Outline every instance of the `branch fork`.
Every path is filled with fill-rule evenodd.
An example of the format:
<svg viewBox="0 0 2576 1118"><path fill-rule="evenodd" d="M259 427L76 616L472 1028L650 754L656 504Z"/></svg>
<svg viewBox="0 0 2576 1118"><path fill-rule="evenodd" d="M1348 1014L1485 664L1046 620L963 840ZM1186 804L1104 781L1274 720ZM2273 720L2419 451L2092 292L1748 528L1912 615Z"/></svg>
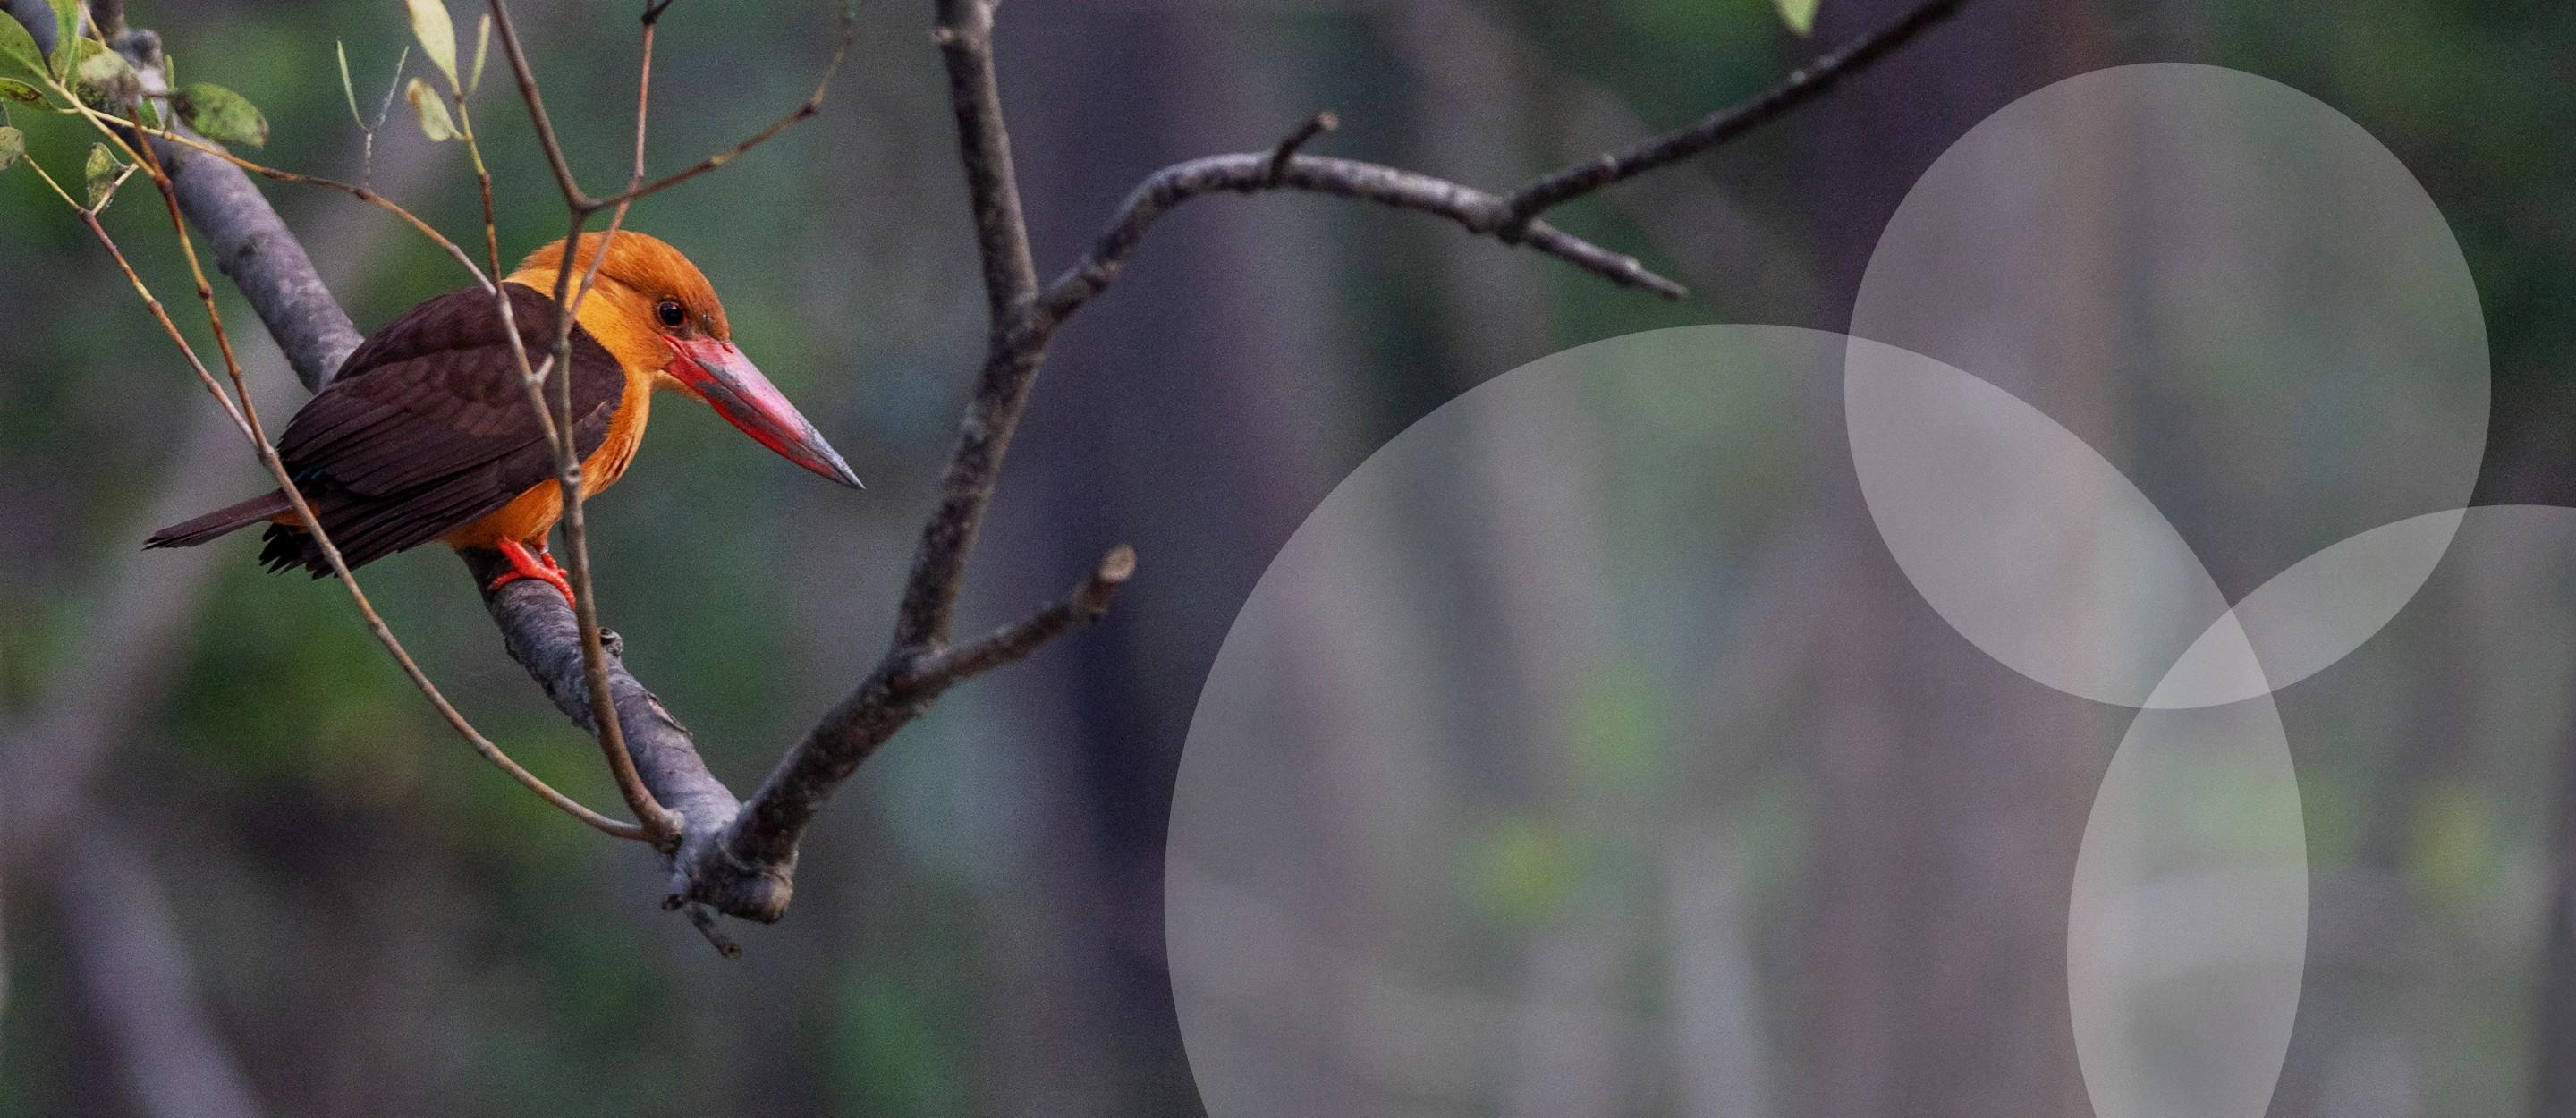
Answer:
<svg viewBox="0 0 2576 1118"><path fill-rule="evenodd" d="M1052 333L1112 284L1149 228L1175 207L1209 193L1313 192L1440 216L1469 233L1555 257L1613 283L1679 299L1685 289L1628 257L1546 223L1552 208L1718 146L1814 99L1955 12L1966 0L1928 0L1891 24L1815 60L1756 97L1624 150L1587 158L1502 195L1392 166L1304 153L1337 120L1319 112L1267 150L1190 159L1151 174L1124 199L1084 257L1041 286L1019 198L992 52L993 0L936 0L933 39L942 53L987 296L988 348L908 572L893 635L873 670L778 761L748 800L740 800L708 771L689 733L624 666L622 644L597 622L560 378L554 400L531 399L554 423L578 613L548 589L521 581L482 592L506 648L575 724L598 735L641 826L625 823L667 855L671 871L664 907L681 911L724 954L739 953L710 913L772 923L789 909L799 840L830 795L879 747L952 686L1020 659L1104 615L1136 568L1132 549L1115 547L1061 598L965 643L951 642L955 609L968 557ZM501 264L486 214L493 273L488 279L459 247L372 191L262 167L170 134L171 203L214 241L217 256L305 378L317 390L358 337L244 172L332 187L397 214L495 289ZM642 145L653 33L671 0L645 6L634 163L624 190L601 198L583 193L563 153L504 0L488 0L495 29L577 237L603 209L615 231L629 203L712 170L814 113L853 36L849 12L822 81L807 100L749 139L656 181L644 180ZM556 279L558 305L575 308L597 273L575 277L570 254ZM563 367L571 314L565 314L545 364L527 364L533 396L541 370ZM468 571L485 587L502 562L496 554L466 553Z"/></svg>

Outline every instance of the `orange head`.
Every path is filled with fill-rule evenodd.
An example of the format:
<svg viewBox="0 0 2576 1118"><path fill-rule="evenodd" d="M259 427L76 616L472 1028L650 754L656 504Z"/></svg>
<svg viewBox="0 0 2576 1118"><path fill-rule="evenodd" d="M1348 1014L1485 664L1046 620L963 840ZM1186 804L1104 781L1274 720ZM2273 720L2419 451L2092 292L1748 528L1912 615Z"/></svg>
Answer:
<svg viewBox="0 0 2576 1118"><path fill-rule="evenodd" d="M583 233L574 256L573 285L577 285L607 243L595 285L578 307L577 324L606 348L631 377L649 377L655 387L670 388L708 404L729 422L792 462L846 485L861 487L856 476L816 430L733 343L723 307L702 272L673 246L645 234L621 230L611 242L604 233ZM565 257L565 240L558 239L530 254L506 280L551 295Z"/></svg>

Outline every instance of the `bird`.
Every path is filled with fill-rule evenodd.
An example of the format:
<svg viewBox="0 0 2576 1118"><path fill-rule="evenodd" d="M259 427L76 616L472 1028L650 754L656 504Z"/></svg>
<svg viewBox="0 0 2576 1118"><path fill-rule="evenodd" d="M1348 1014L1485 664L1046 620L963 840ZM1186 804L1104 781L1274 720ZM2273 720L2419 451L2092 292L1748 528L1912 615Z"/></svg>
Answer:
<svg viewBox="0 0 2576 1118"><path fill-rule="evenodd" d="M329 384L294 413L275 445L288 474L350 569L429 542L497 551L510 565L486 589L529 578L550 584L571 604L574 593L546 543L563 510L553 453L521 373L493 290L478 286L430 298L398 316L352 351ZM595 287L577 305L569 355L571 414L585 500L612 485L630 466L644 433L653 393L665 389L706 404L737 428L796 465L853 489L865 488L838 452L735 345L724 309L704 274L674 246L641 232L586 233L571 243L576 270L599 262ZM255 524L268 524L260 558L271 572L300 567L321 578L334 570L282 488L156 531L145 548L193 547ZM561 238L531 253L498 285L531 361L549 354L559 315L551 291L569 243Z"/></svg>

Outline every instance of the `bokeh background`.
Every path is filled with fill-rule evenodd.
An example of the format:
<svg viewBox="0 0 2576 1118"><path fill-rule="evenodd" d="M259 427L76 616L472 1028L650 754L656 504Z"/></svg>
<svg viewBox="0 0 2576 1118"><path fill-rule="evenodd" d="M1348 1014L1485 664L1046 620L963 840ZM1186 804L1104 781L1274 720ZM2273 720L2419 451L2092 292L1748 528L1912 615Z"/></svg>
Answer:
<svg viewBox="0 0 2576 1118"><path fill-rule="evenodd" d="M2561 374L2576 286L2576 148L2563 142L2576 14L2555 5L1985 0L1828 100L1710 156L1567 209L1563 222L1691 284L1693 300L1667 305L1418 217L1287 195L1199 202L1160 225L1117 287L1058 337L971 572L963 623L995 623L1060 590L1112 543L1134 543L1143 571L1104 625L953 694L859 773L807 840L794 914L727 962L659 907L652 859L561 819L474 758L414 695L332 588L258 572L247 541L141 555L145 530L257 489L260 474L83 229L22 169L0 177L0 782L51 797L13 808L0 865L7 987L0 1013L0 1114L1198 1114L1164 958L1162 873L1171 789L1194 703L1226 630L1270 558L1340 477L1414 419L1487 378L1571 345L1653 327L1731 320L1843 329L1866 257L1905 188L1963 130L2022 93L2092 67L2144 59L2220 62L2288 82L2351 115L2417 173L2456 231L2483 296L2496 380L2484 499L2576 504L2576 382ZM824 114L721 172L638 205L631 222L686 249L715 280L743 345L871 485L857 496L793 471L708 415L669 406L626 482L593 507L603 606L635 669L695 731L715 770L741 789L872 664L983 339L982 298L927 5L873 1ZM1753 92L1811 52L1762 0L1015 0L1003 9L999 56L1042 273L1063 266L1140 177L1182 157L1263 147L1319 107L1344 124L1314 147L1500 186ZM2524 685L2463 722L2443 656L2386 664L2385 704L2311 712L2363 746L2298 755L2315 863L2311 987L2274 1115L2567 1114L2576 1106L2576 966L2564 911L2575 803L2564 647L2510 649ZM1824 1055L1772 1087L1762 1113L1845 1116L2083 1114L2064 1060L2063 991L1980 981L1979 961L2057 949L2073 846L2045 839L2089 798L2103 761L1996 734L1968 772L1908 760L1908 725L1877 720L1762 753L1793 772L1812 810L1776 816L1782 848L1821 849L1771 882L1799 922L1762 949L1804 987L1764 1025ZM400 5L134 4L191 77L240 89L273 123L263 162L349 178L361 162L329 44L375 89L407 37ZM663 24L652 160L669 167L730 142L802 98L831 38L826 4L682 2ZM595 754L505 657L455 561L427 552L370 567L368 587L427 668L490 736L588 803L615 801ZM518 15L574 161L595 184L621 174L634 55L631 5L526 4ZM342 195L269 188L362 329L465 280L433 247ZM1867 522L1847 519L1767 540L1790 569L1865 565L1769 625L1887 631L1886 652L1950 640L1889 568L1866 568ZM509 254L559 234L559 204L503 81L478 99ZM399 112L375 148L372 181L463 240L477 212L461 150L419 140ZM1974 725L2110 728L2108 715L2016 706L2032 688L1898 678ZM157 202L131 189L105 219L176 313L188 291ZM1895 895L1946 908L1969 953L1927 973L1873 916ZM1509 833L1454 886L1509 895L1556 863ZM1890 0L1824 0L1815 42L1834 42L1890 18ZM68 171L87 144L61 121L20 116L34 158ZM1424 1114L1504 1113L1550 1096L1478 1090L1414 1100ZM271 346L244 338L270 416L301 398ZM2553 608L2546 563L2467 618ZM2176 519L2217 533L2208 559L2229 583L2226 493ZM1690 1113L1687 1094L1614 1093L1600 1112ZM2073 403L2111 424L2137 399L2108 382ZM1646 707L1705 702L1693 681L1648 677ZM1807 654L1776 685L1876 662ZM1742 530L1790 533L1754 501Z"/></svg>

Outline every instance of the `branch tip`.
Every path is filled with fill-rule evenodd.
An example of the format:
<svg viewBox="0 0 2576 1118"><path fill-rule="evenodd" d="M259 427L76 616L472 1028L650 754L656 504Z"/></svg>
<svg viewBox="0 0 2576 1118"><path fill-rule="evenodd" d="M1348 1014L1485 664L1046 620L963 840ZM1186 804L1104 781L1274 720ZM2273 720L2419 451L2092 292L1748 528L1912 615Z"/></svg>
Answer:
<svg viewBox="0 0 2576 1118"><path fill-rule="evenodd" d="M1290 161L1303 146L1322 133L1337 129L1339 122L1337 114L1330 110L1321 110L1310 117L1275 146L1267 167L1265 185L1275 188L1280 184Z"/></svg>
<svg viewBox="0 0 2576 1118"><path fill-rule="evenodd" d="M739 959L743 953L741 946L723 933L718 927L712 914L704 906L692 903L684 906L682 910L696 929L724 959Z"/></svg>
<svg viewBox="0 0 2576 1118"><path fill-rule="evenodd" d="M1114 588L1124 584L1133 574L1136 568L1137 556L1132 546L1121 543L1105 554L1094 576L1094 584Z"/></svg>

